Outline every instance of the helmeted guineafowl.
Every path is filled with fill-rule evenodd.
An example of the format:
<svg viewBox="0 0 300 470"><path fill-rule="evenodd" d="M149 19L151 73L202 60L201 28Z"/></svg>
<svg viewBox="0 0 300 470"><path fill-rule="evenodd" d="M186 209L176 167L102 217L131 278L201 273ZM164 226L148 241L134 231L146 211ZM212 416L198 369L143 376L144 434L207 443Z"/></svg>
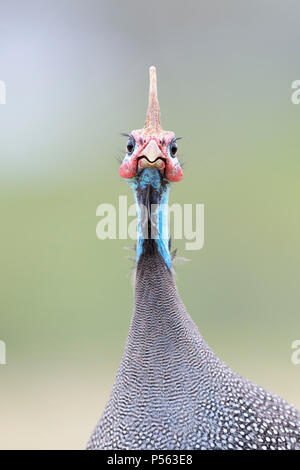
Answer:
<svg viewBox="0 0 300 470"><path fill-rule="evenodd" d="M157 97L155 68L151 66L149 103L145 128L133 131L129 137L126 155L120 168L121 176L128 179L134 191L139 214L138 237L136 252L137 262L135 280L135 301L133 315L125 350L108 403L88 443L88 449L150 449L154 450L197 449L300 449L300 413L281 398L246 380L227 367L213 352L205 342L185 308L177 291L171 266L171 255L169 250L168 217L167 209L169 182L179 181L182 177L182 171L178 161L176 140L173 132L163 131L160 124L160 112Z"/></svg>

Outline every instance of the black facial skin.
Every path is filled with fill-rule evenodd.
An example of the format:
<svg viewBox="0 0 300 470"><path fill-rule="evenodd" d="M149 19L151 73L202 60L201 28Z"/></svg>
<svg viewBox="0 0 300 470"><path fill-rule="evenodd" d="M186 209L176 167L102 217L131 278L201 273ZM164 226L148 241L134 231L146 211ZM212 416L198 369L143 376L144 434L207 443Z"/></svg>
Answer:
<svg viewBox="0 0 300 470"><path fill-rule="evenodd" d="M156 205L160 204L162 193L165 191L166 187L169 183L159 171L160 170L155 170L159 175L161 181L159 189L154 189L151 185L141 188L139 184L139 181L144 170L136 175L137 189L137 197L139 204L140 204L147 209L145 216L141 221L142 227L142 232L149 235L145 239L143 245L143 253L153 254L157 249L157 245L151 235L156 236L157 232L157 223L158 225L157 217L152 214L152 205Z"/></svg>

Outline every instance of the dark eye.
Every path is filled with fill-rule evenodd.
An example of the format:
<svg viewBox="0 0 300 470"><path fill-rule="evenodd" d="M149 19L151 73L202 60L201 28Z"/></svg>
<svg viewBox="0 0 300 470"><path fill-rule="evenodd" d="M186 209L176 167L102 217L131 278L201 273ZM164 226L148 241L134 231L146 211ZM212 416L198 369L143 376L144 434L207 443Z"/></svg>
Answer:
<svg viewBox="0 0 300 470"><path fill-rule="evenodd" d="M128 140L127 147L128 156L129 155L131 155L135 147L135 140L131 135Z"/></svg>
<svg viewBox="0 0 300 470"><path fill-rule="evenodd" d="M170 143L169 147L170 149L170 153L172 157L175 157L177 152L177 145L175 140L172 140Z"/></svg>

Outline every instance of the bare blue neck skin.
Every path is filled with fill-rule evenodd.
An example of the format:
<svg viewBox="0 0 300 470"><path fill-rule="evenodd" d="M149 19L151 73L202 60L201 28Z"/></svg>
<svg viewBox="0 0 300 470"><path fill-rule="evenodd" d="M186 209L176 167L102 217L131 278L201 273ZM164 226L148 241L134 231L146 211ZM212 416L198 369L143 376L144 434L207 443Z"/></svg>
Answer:
<svg viewBox="0 0 300 470"><path fill-rule="evenodd" d="M168 208L168 203L169 189L168 184L163 184L161 176L157 169L145 168L140 176L131 180L130 184L134 192L137 208L138 219L137 236L137 245L136 256L137 262L150 245L154 243L162 257L169 270L171 267L171 258L169 248ZM151 224L147 221L151 217ZM151 226L150 234L148 229Z"/></svg>

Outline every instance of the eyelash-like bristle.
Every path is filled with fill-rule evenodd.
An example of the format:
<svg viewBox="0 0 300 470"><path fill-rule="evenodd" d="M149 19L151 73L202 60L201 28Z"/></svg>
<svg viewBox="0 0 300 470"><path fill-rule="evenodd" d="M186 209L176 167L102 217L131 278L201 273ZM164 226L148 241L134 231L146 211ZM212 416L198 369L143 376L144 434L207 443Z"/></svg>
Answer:
<svg viewBox="0 0 300 470"><path fill-rule="evenodd" d="M120 158L122 157L116 156L115 155L115 159L121 164L123 162L123 158L125 157Z"/></svg>

